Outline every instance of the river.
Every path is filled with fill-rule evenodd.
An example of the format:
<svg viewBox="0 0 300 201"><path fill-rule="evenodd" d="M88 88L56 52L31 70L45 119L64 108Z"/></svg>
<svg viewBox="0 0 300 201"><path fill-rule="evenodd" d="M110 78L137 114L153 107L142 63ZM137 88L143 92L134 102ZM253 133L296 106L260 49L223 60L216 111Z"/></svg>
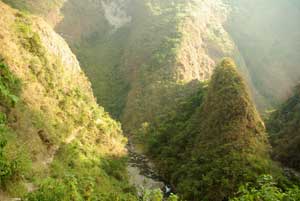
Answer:
<svg viewBox="0 0 300 201"><path fill-rule="evenodd" d="M156 189L163 189L166 185L161 177L154 171L154 167L150 160L143 154L138 152L137 151L137 150L133 144L129 143L127 147L129 154L129 161L127 169L128 170L129 178L130 183L136 187L138 191L139 194L142 194L145 189L151 190Z"/></svg>

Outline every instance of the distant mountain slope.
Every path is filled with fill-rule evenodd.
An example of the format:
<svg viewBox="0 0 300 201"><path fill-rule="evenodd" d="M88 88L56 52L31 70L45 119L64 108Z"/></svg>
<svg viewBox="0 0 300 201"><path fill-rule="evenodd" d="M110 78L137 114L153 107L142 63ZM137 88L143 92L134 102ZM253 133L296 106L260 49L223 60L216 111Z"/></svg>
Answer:
<svg viewBox="0 0 300 201"><path fill-rule="evenodd" d="M263 0L254 0L250 1L246 0L230 0L228 1L232 8L232 14L228 21L228 25L226 29L230 34L244 59L255 89L259 92L257 100L258 105L263 108L277 104L290 95L294 86L300 77L300 71L299 67L300 59L300 21L296 19L300 19L299 1L289 0Z"/></svg>
<svg viewBox="0 0 300 201"><path fill-rule="evenodd" d="M274 148L274 158L282 162L286 166L293 168L299 171L300 169L300 157L299 155L300 147L300 90L299 85L294 91L294 95L292 96L276 111L272 115L268 123L268 130L270 133L272 141Z"/></svg>
<svg viewBox="0 0 300 201"><path fill-rule="evenodd" d="M106 200L123 199L128 200L135 199L126 180L126 173L124 159L126 154L125 147L126 139L122 136L122 132L119 124L110 118L103 108L98 106L93 95L89 82L82 71L76 58L64 40L53 31L51 27L40 18L19 12L0 2L0 57L0 112L0 162L1 174L0 178L1 200L3 196L10 197L25 197L29 200L72 200L86 200L100 198ZM125 188L128 193L123 193Z"/></svg>

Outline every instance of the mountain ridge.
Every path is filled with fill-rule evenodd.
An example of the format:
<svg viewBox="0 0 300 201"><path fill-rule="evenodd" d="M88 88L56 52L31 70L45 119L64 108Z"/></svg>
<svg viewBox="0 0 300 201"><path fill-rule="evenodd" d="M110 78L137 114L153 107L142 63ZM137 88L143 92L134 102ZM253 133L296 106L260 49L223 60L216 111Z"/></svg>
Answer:
<svg viewBox="0 0 300 201"><path fill-rule="evenodd" d="M46 23L40 18L15 10L0 2L1 15L0 20L1 30L0 34L1 78L11 80L11 76L5 77L1 72L17 77L21 84L20 93L17 97L10 95L8 96L19 101L12 105L8 105L6 110L2 104L7 96L7 90L3 91L1 84L1 126L0 133L5 147L1 146L1 154L4 153L4 157L0 158L1 162L14 160L14 147L18 146L22 149L18 166L21 172L17 172L9 177L1 176L1 187L9 197L20 197L29 200L70 200L73 195L78 199L95 199L100 196L107 200L123 197L123 199L135 199L134 190L124 193L124 188L131 188L127 182L125 164L126 151L125 146L126 140L123 136L119 123L113 120L103 108L98 106L92 92L91 86L87 78L82 71L76 58L64 40ZM10 132L2 128L2 118L5 126ZM58 193L63 189L63 194Z"/></svg>

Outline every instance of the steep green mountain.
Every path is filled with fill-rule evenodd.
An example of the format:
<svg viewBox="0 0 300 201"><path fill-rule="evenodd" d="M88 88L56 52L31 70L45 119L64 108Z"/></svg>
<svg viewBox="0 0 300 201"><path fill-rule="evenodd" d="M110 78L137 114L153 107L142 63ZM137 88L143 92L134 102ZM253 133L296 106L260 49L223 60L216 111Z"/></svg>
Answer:
<svg viewBox="0 0 300 201"><path fill-rule="evenodd" d="M162 175L182 197L192 200L221 200L233 196L240 186L245 189L244 196L248 196L248 188L263 192L264 186L249 187L245 182L255 182L260 174L277 172L269 160L269 146L263 125L250 97L254 97L257 107L262 111L277 104L289 94L299 77L299 24L300 11L298 2L294 0L258 1L234 0L48 0L1 0L26 13L33 13L42 17L66 40L78 58L84 71L91 81L93 90L99 104L115 118L121 121L125 133L133 138L135 142L140 142L153 158ZM125 140L121 135L120 125L114 121L96 104L88 82L81 71L78 63L64 42L39 18L10 10L10 14L2 15L0 55L4 58L0 66L4 69L4 83L11 79L12 84L2 84L3 114L0 119L2 132L7 136L17 136L11 146L18 146L19 138L21 144L25 142L24 149L18 152L29 154L20 157L33 161L32 169L39 170L38 178L30 177L37 174L14 173L14 175L24 175L17 182L31 190L39 186L40 191L30 194L30 199L43 200L40 196L60 193L52 193L48 187L54 185L71 192L75 199L95 199L98 195L105 200L134 200L132 189L127 185L124 170ZM291 121L296 131L296 112L292 111L287 118L279 111L272 119L286 123L275 123L271 125L276 158L291 157L292 164L297 164L295 140L283 145L281 143L298 137L289 127ZM14 167L15 160L9 152L5 154L4 149L11 150L9 138L0 142L0 157L4 165ZM226 60L216 67L224 56L232 57L238 63L236 68L231 60ZM45 175L51 179L41 183L37 182ZM6 183L8 193L20 195L27 193L13 193ZM8 172L18 172L11 168ZM37 133L36 139L31 133ZM37 146L28 146L34 142ZM238 74L243 74L245 81ZM246 83L250 89L248 93Z"/></svg>
<svg viewBox="0 0 300 201"><path fill-rule="evenodd" d="M177 100L196 92L194 88L183 90L188 83L195 79L202 80L208 80L216 63L224 56L233 56L242 64L242 60L229 36L222 26L228 11L224 3L220 1L183 1L179 0L155 1L141 0L125 1L95 1L82 7L82 1L70 0L63 7L64 20L56 28L69 42L82 64L85 71L92 81L94 90L99 102L115 117L120 119L126 132L136 134L143 124L153 123L163 114L176 108ZM91 24L98 24L92 27ZM79 13L77 8L81 8Z"/></svg>
<svg viewBox="0 0 300 201"><path fill-rule="evenodd" d="M209 78L216 63L224 56L234 57L247 80L259 109L262 111L277 104L291 93L292 88L300 75L297 65L299 61L299 23L296 19L300 18L299 3L294 0L261 1L233 0L191 0L185 1L179 0L155 1L145 0L90 0L86 1L76 0L61 1L57 0L48 1L30 0L17 1L13 0L2 0L18 8L39 14L52 24L56 24L56 29L68 42L80 61L84 70L91 80L94 92L100 104L115 117L121 120L126 131L136 133L143 123L155 123L155 118L163 113L157 105L163 105L166 110L173 110L172 105L164 95L167 90L172 101L181 92L176 92L177 85L186 84L194 79L205 80ZM61 14L63 20L51 20L58 19ZM162 78L165 83L161 84Z"/></svg>
<svg viewBox="0 0 300 201"><path fill-rule="evenodd" d="M76 58L62 38L54 32L50 26L41 19L15 10L0 2L0 92L0 200L5 201L12 197L25 197L27 201L72 200L135 200L134 191L127 182L125 164L126 152L125 148L126 140L123 136L119 123L115 122L96 102L89 82L82 71Z"/></svg>
<svg viewBox="0 0 300 201"><path fill-rule="evenodd" d="M187 105L191 105L194 111L189 114L182 113L179 109L175 123L168 123L169 116L166 123L162 123L158 129L154 128L157 132L151 144L149 150L163 174L174 185L176 190L184 199L191 200L208 200L221 201L234 195L240 185L247 182L254 182L259 175L269 173L277 172L269 157L269 150L270 148L264 126L250 98L245 82L239 74L235 65L231 59L225 59L221 63L215 70L207 89L204 87L200 91Z"/></svg>
<svg viewBox="0 0 300 201"><path fill-rule="evenodd" d="M275 105L287 96L298 77L300 73L297 67L299 60L298 50L299 26L297 19L300 15L299 9L294 5L298 3L291 0L266 1L226 0L210 1L190 0L186 1L178 0L157 1L139 0L90 1L86 3L79 0L69 0L64 5L61 11L64 18L55 28L67 40L78 57L85 71L92 82L94 91L99 103L105 107L113 116L121 120L127 133L137 133L144 123L154 124L159 116L174 109L177 103L173 101L182 96L181 91L177 89L195 79L202 81L210 78L215 65L224 56L233 57L237 62L240 70L246 78L259 109L263 110ZM290 11L287 16L282 8Z"/></svg>
<svg viewBox="0 0 300 201"><path fill-rule="evenodd" d="M300 117L300 110L299 112L300 104L300 90L299 86L294 89L294 95L287 100L279 109L272 114L268 122L268 130L271 136L272 142L274 148L273 155L274 153L274 158L282 162L286 166L293 168L299 171L300 169L300 160L299 156L300 146L300 138L299 133L300 125L299 127Z"/></svg>

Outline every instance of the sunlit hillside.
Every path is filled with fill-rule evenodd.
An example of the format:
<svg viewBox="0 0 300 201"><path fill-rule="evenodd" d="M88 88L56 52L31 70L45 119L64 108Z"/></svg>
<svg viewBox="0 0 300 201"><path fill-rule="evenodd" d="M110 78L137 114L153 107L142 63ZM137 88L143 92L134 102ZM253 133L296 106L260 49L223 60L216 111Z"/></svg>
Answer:
<svg viewBox="0 0 300 201"><path fill-rule="evenodd" d="M0 0L0 201L231 201L300 201L299 117L300 47L300 4L297 0L46 0Z"/></svg>

